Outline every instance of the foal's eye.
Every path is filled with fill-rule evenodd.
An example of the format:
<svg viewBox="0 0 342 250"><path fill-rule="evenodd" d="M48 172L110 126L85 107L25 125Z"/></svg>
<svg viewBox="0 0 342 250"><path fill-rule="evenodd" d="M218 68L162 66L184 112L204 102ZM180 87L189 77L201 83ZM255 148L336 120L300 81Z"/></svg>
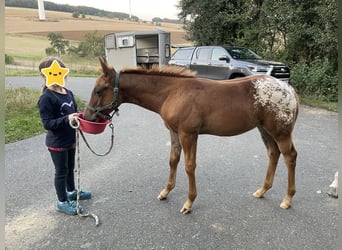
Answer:
<svg viewBox="0 0 342 250"><path fill-rule="evenodd" d="M94 91L97 96L101 96L102 92L102 89L98 88L94 90Z"/></svg>

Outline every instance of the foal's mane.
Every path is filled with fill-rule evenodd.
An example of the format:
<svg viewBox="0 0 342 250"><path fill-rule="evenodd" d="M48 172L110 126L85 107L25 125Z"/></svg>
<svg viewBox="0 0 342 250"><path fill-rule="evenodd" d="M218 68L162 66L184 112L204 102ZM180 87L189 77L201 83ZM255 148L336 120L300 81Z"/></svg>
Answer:
<svg viewBox="0 0 342 250"><path fill-rule="evenodd" d="M196 74L197 73L182 67L177 66L173 66L161 65L163 66L156 65L152 65L152 67L150 68L140 67L128 67L121 70L121 73L132 73L136 74L155 75L166 76L185 77L195 77Z"/></svg>

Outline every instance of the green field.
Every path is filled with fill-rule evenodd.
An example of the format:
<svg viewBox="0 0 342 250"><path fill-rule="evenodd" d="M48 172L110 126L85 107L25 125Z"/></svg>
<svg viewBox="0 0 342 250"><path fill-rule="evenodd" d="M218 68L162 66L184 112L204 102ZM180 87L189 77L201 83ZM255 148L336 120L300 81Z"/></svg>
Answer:
<svg viewBox="0 0 342 250"><path fill-rule="evenodd" d="M13 75L17 74L22 75L23 73L31 75L33 74L37 74L36 70L41 60L46 57L45 48L50 46L48 39L43 37L35 36L31 35L15 34L8 34L5 36L5 40L6 46L5 53L13 58L16 65L29 67L33 69L33 72L22 72L22 70L12 69L6 69L6 75ZM97 70L99 66L99 63L97 58L90 59L71 56L72 55L67 55L62 55L61 59L63 60L74 73L78 72L85 75L94 74ZM78 42L73 42L74 45Z"/></svg>

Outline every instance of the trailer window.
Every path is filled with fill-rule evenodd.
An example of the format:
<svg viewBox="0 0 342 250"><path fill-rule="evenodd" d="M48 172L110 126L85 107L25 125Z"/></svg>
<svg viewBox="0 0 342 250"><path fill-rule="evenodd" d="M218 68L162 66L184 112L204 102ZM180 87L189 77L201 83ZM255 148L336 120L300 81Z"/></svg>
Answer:
<svg viewBox="0 0 342 250"><path fill-rule="evenodd" d="M118 47L130 47L134 46L134 41L133 36L122 36L124 37L119 37L117 38L118 42Z"/></svg>
<svg viewBox="0 0 342 250"><path fill-rule="evenodd" d="M122 41L122 45L127 46L129 45L129 40L127 39L123 39Z"/></svg>

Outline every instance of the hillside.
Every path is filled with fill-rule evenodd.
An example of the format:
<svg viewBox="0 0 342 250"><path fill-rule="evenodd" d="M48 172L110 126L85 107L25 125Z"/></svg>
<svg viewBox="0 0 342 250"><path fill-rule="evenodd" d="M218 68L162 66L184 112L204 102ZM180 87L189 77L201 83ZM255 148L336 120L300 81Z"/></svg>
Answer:
<svg viewBox="0 0 342 250"><path fill-rule="evenodd" d="M118 32L138 30L149 30L162 29L171 32L171 44L181 44L186 43L184 36L184 31L181 24L163 23L159 26L157 26L150 22L133 22L126 20L112 19L93 16L88 16L85 18L73 18L71 13L51 11L46 11L46 21L39 21L38 16L38 11L33 9L6 7L5 10L5 23L6 21L5 30L6 34L26 34L46 37L49 32L57 32L62 34L65 39L79 41L85 33L97 30L100 35Z"/></svg>
<svg viewBox="0 0 342 250"><path fill-rule="evenodd" d="M163 23L158 27L151 22L134 22L126 20L112 19L95 16L86 16L86 18L73 18L71 13L51 11L46 11L46 21L39 21L38 15L38 11L33 9L9 7L5 7L5 53L13 57L16 63L20 65L29 66L35 68L37 64L42 58L46 56L45 49L50 46L47 36L48 32L61 33L63 37L73 43L78 43L86 33L97 31L97 34L102 36L106 34L120 32L128 31L151 30L162 29L171 33L171 44L174 45L188 43L185 39L185 33L181 24ZM92 64L99 65L96 57L93 62L82 62L86 65ZM71 63L80 64L79 60L76 62L70 61L75 59L63 58L68 60L69 65Z"/></svg>
<svg viewBox="0 0 342 250"><path fill-rule="evenodd" d="M125 19L129 18L129 14L120 12L113 12L86 6L77 6L66 4L59 4L52 2L48 1L44 1L44 9L47 10L52 11L56 11L72 13L76 13L87 15L107 17L112 18L116 18ZM5 0L5 6L8 7L14 7L25 8L38 9L38 4L36 0ZM139 17L135 16L131 16L133 20L139 20Z"/></svg>

